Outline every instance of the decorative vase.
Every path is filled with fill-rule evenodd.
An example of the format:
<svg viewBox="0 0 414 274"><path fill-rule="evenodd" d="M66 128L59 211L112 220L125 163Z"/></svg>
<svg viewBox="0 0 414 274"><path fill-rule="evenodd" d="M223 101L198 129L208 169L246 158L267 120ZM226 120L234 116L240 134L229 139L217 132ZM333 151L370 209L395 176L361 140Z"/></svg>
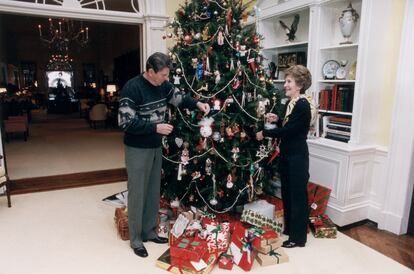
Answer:
<svg viewBox="0 0 414 274"><path fill-rule="evenodd" d="M351 2L346 9L342 11L342 13L339 19L340 29L345 39L345 41L339 43L342 44L352 44L352 41L349 39L354 29L359 18L359 14L357 13L355 9L353 9Z"/></svg>

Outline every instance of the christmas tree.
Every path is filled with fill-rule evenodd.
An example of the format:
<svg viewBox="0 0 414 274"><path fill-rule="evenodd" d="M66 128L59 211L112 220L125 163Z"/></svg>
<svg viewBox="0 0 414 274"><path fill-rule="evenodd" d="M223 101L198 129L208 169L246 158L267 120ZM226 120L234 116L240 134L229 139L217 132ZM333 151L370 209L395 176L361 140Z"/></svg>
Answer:
<svg viewBox="0 0 414 274"><path fill-rule="evenodd" d="M241 0L193 0L182 5L171 22L165 38L175 39L175 45L170 50L170 56L173 62L171 81L177 88L199 100L210 103L211 111L205 118L197 110L179 109L171 109L168 120L174 127L174 131L163 139L163 151L164 155L162 191L163 197L174 203L180 202L185 206L207 207L214 212L226 212L253 200L256 194L260 194L267 183L274 178L277 162L275 158L277 153L275 140L267 139L258 143L254 134L265 126L264 113L273 112L283 118L281 103L282 93L275 89L262 64L263 60L260 50L260 41L262 37L256 33L255 24L247 25L247 7L250 3L243 4Z"/></svg>

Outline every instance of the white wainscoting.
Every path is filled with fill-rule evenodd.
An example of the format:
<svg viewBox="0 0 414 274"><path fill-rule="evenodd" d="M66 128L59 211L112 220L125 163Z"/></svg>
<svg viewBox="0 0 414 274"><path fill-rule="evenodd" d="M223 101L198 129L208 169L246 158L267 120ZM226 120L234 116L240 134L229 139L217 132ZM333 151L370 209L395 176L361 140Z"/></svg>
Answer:
<svg viewBox="0 0 414 274"><path fill-rule="evenodd" d="M386 170L387 154L386 149L379 149L374 146L361 146L349 144L341 144L329 140L319 139L309 141L310 163L310 181L314 182L332 189L331 195L326 212L337 225L342 226L357 222L366 219L372 219L374 221L379 221L377 217L381 204L384 199L384 187L385 181L384 170Z"/></svg>

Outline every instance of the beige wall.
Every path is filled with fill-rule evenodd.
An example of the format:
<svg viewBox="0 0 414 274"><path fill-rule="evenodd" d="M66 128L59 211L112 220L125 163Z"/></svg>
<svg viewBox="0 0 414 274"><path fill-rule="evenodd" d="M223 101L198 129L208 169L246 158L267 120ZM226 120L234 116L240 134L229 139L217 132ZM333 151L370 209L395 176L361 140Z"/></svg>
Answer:
<svg viewBox="0 0 414 274"><path fill-rule="evenodd" d="M382 30L381 32L386 33L388 43L386 46L387 50L383 56L378 57L382 59L389 69L387 72L387 76L379 80L382 81L382 89L377 92L381 94L380 103L380 108L381 110L378 116L378 133L376 137L376 143L383 146L388 146L391 124L392 114L394 102L397 75L398 71L398 66L400 47L401 34L404 16L405 0L400 0L396 1L393 1L392 9L388 11L392 14L393 21L391 25L390 23L387 30Z"/></svg>

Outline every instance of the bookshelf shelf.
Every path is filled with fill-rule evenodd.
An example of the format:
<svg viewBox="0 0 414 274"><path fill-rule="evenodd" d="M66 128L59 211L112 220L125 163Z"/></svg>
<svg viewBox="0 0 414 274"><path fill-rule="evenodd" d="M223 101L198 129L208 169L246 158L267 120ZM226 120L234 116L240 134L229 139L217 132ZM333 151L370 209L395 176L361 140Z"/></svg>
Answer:
<svg viewBox="0 0 414 274"><path fill-rule="evenodd" d="M354 44L337 45L322 47L320 49L321 51L330 50L334 50L350 48L354 48L358 47L358 44Z"/></svg>
<svg viewBox="0 0 414 274"><path fill-rule="evenodd" d="M338 84L343 83L355 83L355 80L320 80L317 82L322 83L333 83L331 84L340 83Z"/></svg>
<svg viewBox="0 0 414 274"><path fill-rule="evenodd" d="M296 42L283 44L270 46L270 47L263 48L263 50L274 50L286 48L293 48L291 49L303 47L308 45L308 41L304 41L302 42Z"/></svg>
<svg viewBox="0 0 414 274"><path fill-rule="evenodd" d="M319 113L333 114L342 115L348 116L352 116L352 112L343 112L339 111L323 110L319 109L319 111L318 109Z"/></svg>

